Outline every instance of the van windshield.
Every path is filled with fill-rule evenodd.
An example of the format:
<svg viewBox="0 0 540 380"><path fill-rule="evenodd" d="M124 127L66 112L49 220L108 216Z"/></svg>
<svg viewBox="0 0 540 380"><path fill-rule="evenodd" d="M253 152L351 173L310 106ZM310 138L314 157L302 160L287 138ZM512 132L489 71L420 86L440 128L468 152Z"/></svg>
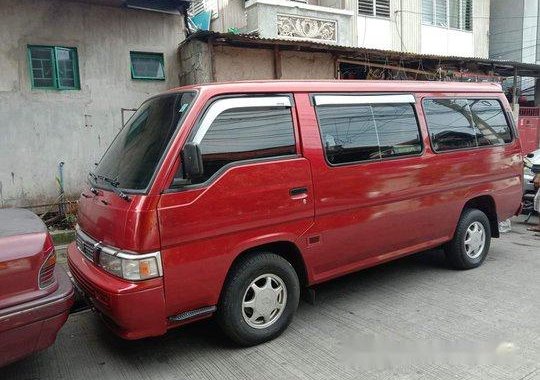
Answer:
<svg viewBox="0 0 540 380"><path fill-rule="evenodd" d="M108 187L112 186L128 190L143 190L148 187L156 169L167 147L179 124L195 97L195 93L191 92L178 93L161 95L147 100L129 120L116 137L100 161L94 173L90 175L90 181L94 183L99 181L99 186Z"/></svg>

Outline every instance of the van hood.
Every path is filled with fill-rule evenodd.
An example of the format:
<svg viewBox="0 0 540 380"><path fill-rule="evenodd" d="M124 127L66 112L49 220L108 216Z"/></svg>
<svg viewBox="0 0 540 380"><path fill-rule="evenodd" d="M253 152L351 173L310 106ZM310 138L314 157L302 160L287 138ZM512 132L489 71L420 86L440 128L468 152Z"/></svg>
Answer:
<svg viewBox="0 0 540 380"><path fill-rule="evenodd" d="M112 191L87 187L82 193L78 205L78 223L81 230L94 239L106 245L128 251L144 253L159 250L159 234L156 209L159 196L137 195L129 195L130 200L123 199Z"/></svg>

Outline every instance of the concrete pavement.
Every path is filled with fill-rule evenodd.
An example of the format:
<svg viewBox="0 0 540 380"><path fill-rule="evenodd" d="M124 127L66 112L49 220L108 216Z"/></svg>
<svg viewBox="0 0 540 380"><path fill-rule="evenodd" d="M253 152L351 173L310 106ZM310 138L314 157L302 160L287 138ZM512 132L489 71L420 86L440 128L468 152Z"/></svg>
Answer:
<svg viewBox="0 0 540 380"><path fill-rule="evenodd" d="M238 348L229 343L213 321L206 321L172 331L163 337L131 342L121 340L112 335L92 312L73 314L59 334L56 344L47 350L0 370L0 379L322 379L540 379L540 238L526 231L524 225L513 221L513 231L493 240L490 254L481 268L468 271L456 271L446 268L441 251L429 251L378 267L367 270L318 286L315 306L302 302L291 326L280 338L258 347Z"/></svg>

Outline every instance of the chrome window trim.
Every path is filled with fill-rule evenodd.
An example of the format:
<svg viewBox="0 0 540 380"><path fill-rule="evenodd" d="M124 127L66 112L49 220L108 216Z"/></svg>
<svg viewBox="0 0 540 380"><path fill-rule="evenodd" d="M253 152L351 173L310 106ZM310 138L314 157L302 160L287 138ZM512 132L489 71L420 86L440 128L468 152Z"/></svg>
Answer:
<svg viewBox="0 0 540 380"><path fill-rule="evenodd" d="M242 97L219 99L212 104L203 118L197 131L192 140L193 143L200 144L215 119L222 113L230 109L241 108L270 107L291 107L291 99L287 96L265 96L263 97L252 97L250 98Z"/></svg>
<svg viewBox="0 0 540 380"><path fill-rule="evenodd" d="M415 104L415 97L411 94L397 94L393 95L314 95L314 102L316 106L327 105L349 105L372 104Z"/></svg>

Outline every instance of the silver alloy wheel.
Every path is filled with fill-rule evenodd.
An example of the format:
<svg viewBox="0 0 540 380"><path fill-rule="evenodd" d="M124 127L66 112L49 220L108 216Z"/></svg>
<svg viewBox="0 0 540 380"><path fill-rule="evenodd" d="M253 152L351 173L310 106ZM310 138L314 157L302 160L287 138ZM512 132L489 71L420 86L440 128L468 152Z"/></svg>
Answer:
<svg viewBox="0 0 540 380"><path fill-rule="evenodd" d="M486 240L486 235L484 226L480 222L476 221L471 223L467 229L465 236L464 244L466 253L469 258L474 259L478 258L482 253L484 249Z"/></svg>
<svg viewBox="0 0 540 380"><path fill-rule="evenodd" d="M287 300L287 289L282 279L278 276L274 274L263 274L251 282L244 294L242 301L242 314L245 321L249 326L258 329L262 329L268 327L277 321L283 312L285 308Z"/></svg>

